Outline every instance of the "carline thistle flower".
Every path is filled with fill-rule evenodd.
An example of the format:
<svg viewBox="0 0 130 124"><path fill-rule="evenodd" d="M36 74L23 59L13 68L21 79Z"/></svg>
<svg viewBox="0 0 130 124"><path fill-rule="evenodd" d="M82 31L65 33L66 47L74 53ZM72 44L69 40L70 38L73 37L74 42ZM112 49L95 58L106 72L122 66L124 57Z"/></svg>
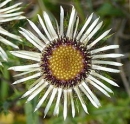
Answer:
<svg viewBox="0 0 130 124"><path fill-rule="evenodd" d="M59 115L60 104L62 101L63 105L63 116L66 120L68 109L68 105L71 105L72 116L74 117L76 112L76 104L73 96L77 96L85 112L88 113L88 111L82 94L86 95L86 96L97 109L100 105L100 102L93 92L89 86L91 85L100 91L107 96L110 97L109 93L112 93L112 90L105 85L105 84L100 81L100 79L105 81L114 86L119 86L115 82L107 78L102 75L101 71L119 73L119 70L112 68L103 66L105 65L121 66L121 63L110 61L105 60L111 58L121 57L123 54L117 54L113 53L109 54L104 54L103 52L108 50L115 49L119 47L118 45L114 45L104 46L100 48L95 48L99 41L106 37L110 30L106 31L95 39L94 40L94 36L98 31L101 27L103 22L98 23L99 17L92 23L93 14L90 15L83 26L80 31L78 31L79 19L76 11L73 6L72 9L67 29L67 31L64 31L64 11L62 7L60 7L60 22L59 27L56 20L56 30L55 30L49 17L47 13L43 11L43 20L39 14L38 16L39 22L45 34L43 34L33 22L29 20L28 21L31 26L37 34L38 36L26 29L22 28L19 32L31 43L40 51L36 52L22 50L16 51L11 51L12 54L18 57L26 59L36 61L32 64L11 67L8 69L23 72L15 76L24 76L30 73L33 75L19 79L12 84L18 84L26 81L31 79L38 78L29 88L28 91L21 97L23 98L28 96L27 102L31 100L40 93L44 90L45 93L39 98L39 101L35 109L35 111L39 109L45 100L48 102L44 111L44 115L45 117L50 108L53 102L55 102L54 115Z"/></svg>
<svg viewBox="0 0 130 124"><path fill-rule="evenodd" d="M25 17L21 15L23 12L18 12L21 8L22 7L18 7L23 3L17 3L11 6L7 7L4 7L12 0L6 0L0 3L0 24L2 24L10 21L17 20L25 19ZM20 37L16 35L9 32L2 28L2 26L0 26L0 34L11 38L17 40L21 41ZM18 46L6 39L2 36L0 36L0 42L4 43L6 45L12 46L14 48L18 49ZM6 53L2 48L1 46L0 49L0 55L4 61L7 61L7 57L8 58ZM2 65L1 61L0 64L1 65Z"/></svg>

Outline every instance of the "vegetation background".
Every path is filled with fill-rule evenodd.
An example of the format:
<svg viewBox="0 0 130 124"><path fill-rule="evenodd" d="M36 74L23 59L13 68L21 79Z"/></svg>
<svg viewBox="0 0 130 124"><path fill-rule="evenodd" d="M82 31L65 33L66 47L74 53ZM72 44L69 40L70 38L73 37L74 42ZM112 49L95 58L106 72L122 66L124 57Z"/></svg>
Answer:
<svg viewBox="0 0 130 124"><path fill-rule="evenodd" d="M19 99L23 93L27 90L26 87L31 83L30 81L24 84L11 85L15 79L13 76L16 73L12 71L8 71L8 67L12 66L26 63L24 60L14 57L9 53L9 50L14 50L10 47L2 44L0 45L5 49L8 54L9 58L9 63L3 61L3 66L0 67L0 124L130 124L130 1L128 0L12 0L8 5L8 6L12 5L17 2L23 2L22 7L25 16L33 21L38 24L37 14L42 15L42 11L47 11L51 17L55 17L58 21L59 19L60 5L62 5L65 10L67 14L68 18L71 10L71 6L69 5L74 5L77 11L80 18L80 28L84 24L85 18L94 11L95 17L101 16L99 17L104 21L103 30L108 30L106 29L112 28L111 32L113 35L106 42L106 44L119 44L120 48L114 52L118 53L122 53L126 56L116 60L117 61L123 63L123 66L118 68L121 70L121 74L110 74L110 78L112 77L117 83L120 87L119 88L111 86L109 86L114 92L114 94L111 94L111 98L108 98L98 92L96 93L100 101L102 106L97 110L88 100L87 103L89 114L88 115L84 113L83 108L79 105L76 109L80 111L77 113L75 118L71 118L71 113L68 113L68 117L65 122L63 119L62 110L57 118L52 115L53 108L55 104L53 104L46 118L43 118L43 112L45 105L38 111L34 113L33 111L35 106L37 102L37 98L33 99L30 103L25 103L27 98ZM13 33L20 35L18 32L19 27L31 28L26 20L22 20L20 21L15 21L7 23L2 26L7 30ZM34 50L34 47L29 43L25 41L21 43L14 41L21 49L27 49ZM78 105L78 100L76 99ZM108 76L108 74L105 75Z"/></svg>

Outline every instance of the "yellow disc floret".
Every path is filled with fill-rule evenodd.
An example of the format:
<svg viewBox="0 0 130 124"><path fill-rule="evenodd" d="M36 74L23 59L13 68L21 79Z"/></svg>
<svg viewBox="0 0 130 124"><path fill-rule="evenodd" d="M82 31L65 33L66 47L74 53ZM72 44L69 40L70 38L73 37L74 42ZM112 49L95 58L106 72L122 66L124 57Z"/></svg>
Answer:
<svg viewBox="0 0 130 124"><path fill-rule="evenodd" d="M54 76L58 79L63 80L70 80L76 77L82 70L84 66L83 62L83 60L84 62L83 57L80 51L77 49L70 45L62 45L58 47L52 51L52 54L49 60L49 67L53 75Z"/></svg>

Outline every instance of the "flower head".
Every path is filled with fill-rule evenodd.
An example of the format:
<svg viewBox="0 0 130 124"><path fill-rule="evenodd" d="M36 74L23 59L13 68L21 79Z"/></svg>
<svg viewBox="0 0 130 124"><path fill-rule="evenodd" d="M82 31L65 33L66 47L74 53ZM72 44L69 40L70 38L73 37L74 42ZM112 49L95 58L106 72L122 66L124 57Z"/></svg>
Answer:
<svg viewBox="0 0 130 124"><path fill-rule="evenodd" d="M4 6L12 0L5 0L4 2L0 3L0 24L4 24L3 23L15 20L25 19L25 17L21 15L23 12L17 12L22 8L18 6L22 5L20 4L22 3L18 3L14 5L7 7ZM9 32L4 29L0 26L0 34L11 38L17 40L21 41L20 37ZM0 37L0 42L4 43L5 44L13 47L14 48L18 48L18 46L8 40L1 36ZM7 57L8 58L4 50L0 47L0 55L3 59L3 60L7 61Z"/></svg>
<svg viewBox="0 0 130 124"><path fill-rule="evenodd" d="M105 54L102 52L109 50L118 48L120 46L116 45L104 46L100 48L95 48L99 41L106 37L110 30L106 31L95 39L94 36L102 26L102 22L98 23L99 21L99 17L92 23L93 14L90 15L83 26L80 31L78 31L79 19L77 16L77 13L74 7L72 7L72 11L70 15L67 31L64 30L64 11L62 7L60 7L60 22L59 27L56 21L57 29L55 30L49 17L47 13L43 11L43 20L39 14L38 17L41 27L43 28L44 34L38 28L32 21L28 20L29 23L34 30L38 36L33 33L27 29L21 28L20 33L31 43L39 50L39 52L25 51L24 50L20 51L11 51L12 54L18 57L34 61L35 63L21 66L16 66L9 68L13 70L23 72L15 76L24 76L30 73L35 73L30 76L25 77L18 80L12 84L16 84L24 82L31 79L38 78L31 86L28 90L22 97L28 97L27 102L31 100L40 93L44 90L45 92L41 98L39 98L39 101L34 111L38 110L45 100L48 99L48 102L44 111L45 117L51 106L52 102L55 102L54 115L59 114L59 107L61 102L61 98L63 98L63 112L64 120L67 116L67 111L68 111L67 107L70 103L72 110L71 109L73 118L76 112L75 108L76 104L74 98L76 94L85 112L88 113L86 105L82 95L83 94L89 99L94 106L98 108L101 105L98 99L90 89L89 85L91 85L100 91L107 96L110 97L109 93L112 93L112 90L105 85L105 84L100 81L100 79L105 81L114 86L119 86L115 82L105 77L100 72L103 71L117 73L120 71L109 67L102 66L104 65L121 66L121 63L110 61L105 60L111 58L121 57L123 54L117 54L113 53L109 54Z"/></svg>

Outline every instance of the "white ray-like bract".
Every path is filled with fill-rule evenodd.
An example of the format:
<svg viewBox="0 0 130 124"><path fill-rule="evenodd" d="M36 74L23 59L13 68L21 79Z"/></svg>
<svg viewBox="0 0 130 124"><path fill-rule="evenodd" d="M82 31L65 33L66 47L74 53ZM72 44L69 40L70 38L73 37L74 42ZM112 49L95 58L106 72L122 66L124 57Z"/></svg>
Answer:
<svg viewBox="0 0 130 124"><path fill-rule="evenodd" d="M90 102L98 109L101 105L98 99L89 86L91 85L100 91L106 96L110 97L110 93L114 92L100 80L103 80L110 84L114 86L119 86L115 82L104 76L100 72L106 72L119 73L120 71L112 67L120 66L123 64L107 59L111 59L123 56L122 54L108 53L110 54L100 53L105 51L109 52L110 50L117 49L120 45L111 45L100 47L95 48L101 40L107 36L110 31L109 29L95 39L94 36L100 29L103 23L99 18L92 22L93 12L86 20L81 30L78 30L79 22L79 17L77 17L77 13L73 5L72 10L68 24L67 28L64 27L64 9L60 6L60 18L59 25L56 20L56 27L54 27L52 22L47 13L43 11L43 18L38 14L38 19L42 29L42 32L31 20L27 20L36 33L37 35L26 29L22 28L19 32L32 44L38 49L38 52L27 51L23 50L15 51L11 51L11 55L12 54L20 58L27 59L35 62L31 64L19 66L15 66L8 69L24 73L16 74L19 76L24 75L35 73L30 76L27 76L18 80L14 82L14 84L21 83L31 79L37 78L37 80L32 84L28 90L21 98L28 97L27 102L31 100L39 94L44 90L44 94L39 99L39 101L34 111L38 110L45 102L43 101L47 100L47 104L44 111L44 115L45 117L51 107L52 103L55 103L53 114L58 116L60 108L62 102L63 114L64 120L66 118L70 110L73 117L75 117L77 112L75 98L75 94L79 100L84 111L88 114L88 110L86 104L86 100L83 96L87 97ZM86 65L87 69L83 68L82 71L84 71L85 76L79 81L81 75L76 72L76 76L73 80L64 78L67 76L69 77L69 74L64 73L66 70L58 70L57 67L61 67L58 65L65 65L67 64L62 62L66 61L68 65L64 68L70 69L66 67L70 65L72 66L83 57L87 57L88 59L82 58L87 61ZM79 52L80 46L77 45L81 44L82 47L80 51L86 56L79 56L76 60L72 59L72 62L76 62L73 64L67 62L71 60L72 53L67 53L67 51L71 52L74 48L78 46L77 51ZM51 70L52 65L55 69L57 69L56 73L58 78L54 80L53 73L55 73ZM62 54L66 54L63 58L67 58L70 54L71 56L68 60L64 59L61 62ZM71 43L74 40L75 46L74 44L73 49L71 49ZM59 58L55 58L53 61L49 61L54 57L59 55ZM66 52L62 51L62 48L67 48ZM58 79L60 74L62 72L61 79ZM69 111L68 107L70 104L71 108ZM55 50L57 53L52 54ZM53 64L49 67L50 62ZM71 68L67 73L71 72ZM61 63L55 63L59 61ZM80 55L82 54L77 54L77 56ZM63 41L63 46L61 45ZM61 46L59 47L59 43ZM82 63L82 59L80 63ZM48 65L45 63L49 63ZM45 66L49 66L48 68ZM81 67L75 68L77 69Z"/></svg>
<svg viewBox="0 0 130 124"><path fill-rule="evenodd" d="M22 8L20 7L19 6L23 3L17 3L8 7L5 6L12 0L6 0L0 3L0 24L2 24L10 21L17 20L25 19L25 17L21 15L24 13L20 11L20 12L18 11ZM8 45L14 48L18 49L19 47L13 43L11 42L12 41L5 38L3 37L5 36L11 38L9 39L19 40L17 41L22 41L20 37L21 36L18 36L7 31L0 26L0 42L5 43L3 44ZM3 55L2 53L4 52L2 52L0 55L5 62L5 55L6 57L6 61L8 58L6 54L6 53L5 51Z"/></svg>
<svg viewBox="0 0 130 124"><path fill-rule="evenodd" d="M0 23L8 22L9 21L16 20L25 19L25 17L21 15L23 12L19 12L17 11L21 8L19 6L23 3L17 3L11 6L7 7L6 8L7 3L11 1L12 0L5 0L4 2L0 3Z"/></svg>

